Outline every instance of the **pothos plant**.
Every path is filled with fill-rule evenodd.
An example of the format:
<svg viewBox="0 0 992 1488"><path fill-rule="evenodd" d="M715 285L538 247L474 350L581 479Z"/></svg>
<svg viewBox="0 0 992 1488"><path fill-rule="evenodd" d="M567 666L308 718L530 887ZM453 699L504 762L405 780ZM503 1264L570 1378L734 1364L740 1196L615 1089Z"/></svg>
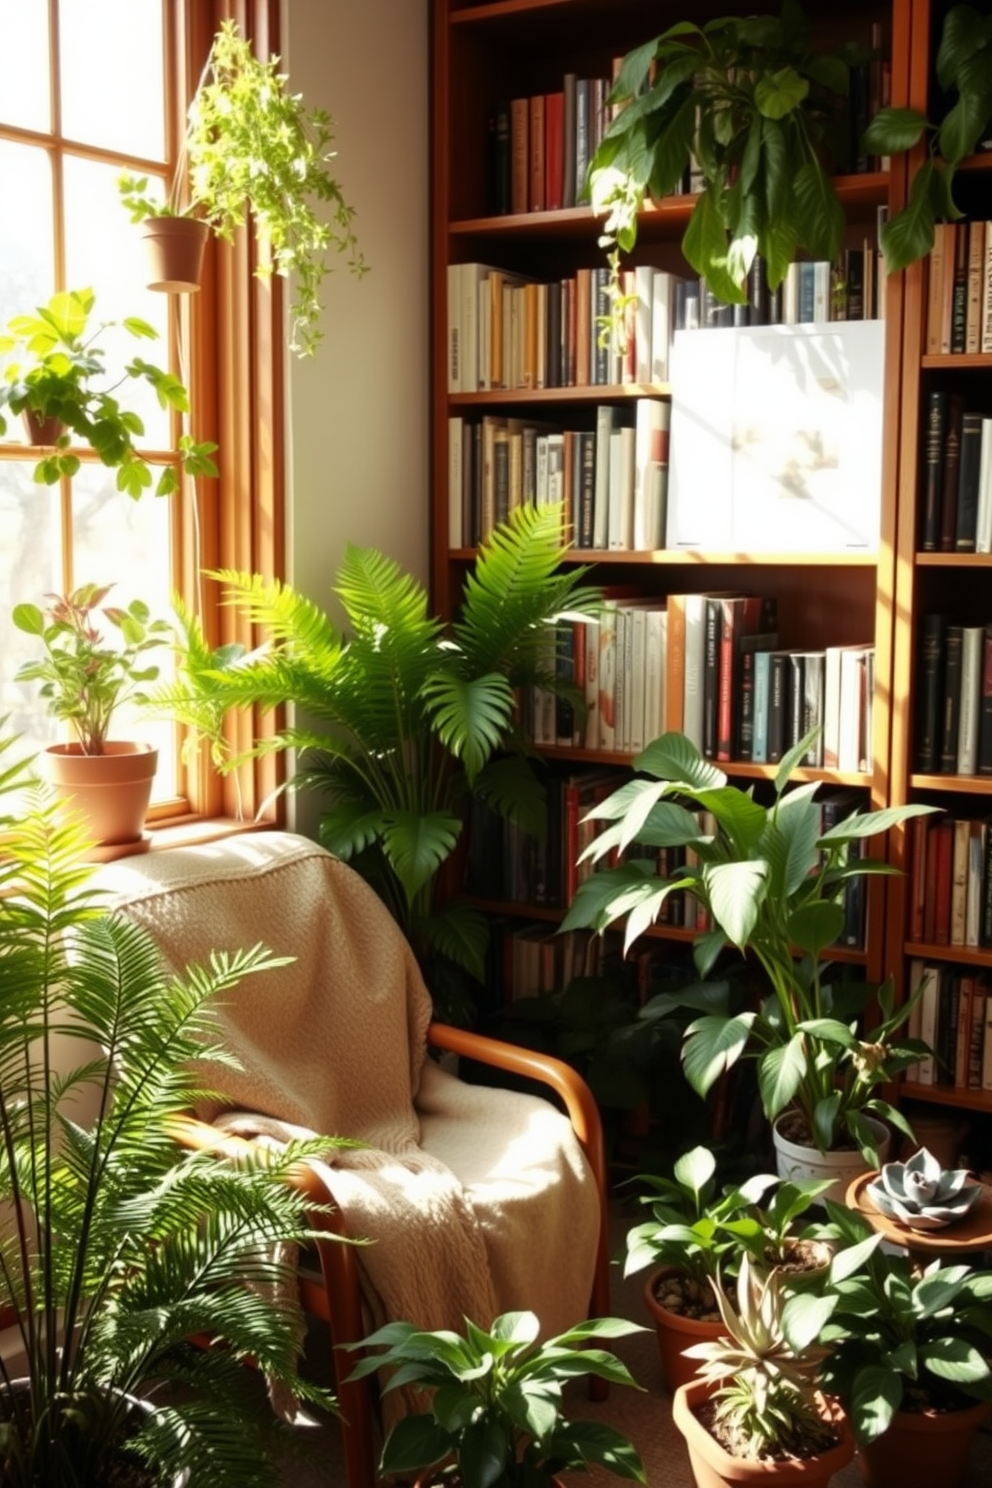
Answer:
<svg viewBox="0 0 992 1488"><path fill-rule="evenodd" d="M880 232L881 245L890 269L902 268L927 254L933 246L935 222L965 215L954 199L954 180L959 163L973 153L992 119L992 9L983 12L970 5L954 5L945 16L936 55L936 78L950 106L936 122L914 108L885 107L873 118L865 135L866 147L881 154L910 150L924 140L926 149L913 175L905 208L891 216Z"/></svg>
<svg viewBox="0 0 992 1488"><path fill-rule="evenodd" d="M228 242L250 216L256 235L266 243L272 258L263 256L255 272L294 277L291 349L302 355L311 355L319 341L320 285L329 268L328 253L344 254L352 271L362 275L366 267L353 227L354 210L328 165L337 154L329 148L334 138L332 118L324 109L305 107L301 95L292 93L276 55L261 61L230 19L218 29L189 111L177 167L166 202L148 193L148 177L123 176L119 183L122 200L136 223L155 215L192 216L204 221L215 235ZM330 219L320 208L329 204Z"/></svg>
<svg viewBox="0 0 992 1488"><path fill-rule="evenodd" d="M780 16L721 17L704 23L680 22L626 54L609 100L618 109L590 163L588 183L594 213L607 217L600 243L608 250L616 292L621 252L631 252L637 239L637 217L647 197L658 199L676 192L691 165L702 180L682 242L683 255L721 301L744 303L748 273L756 254L762 255L770 288L778 287L800 249L815 259L834 261L841 247L845 218L825 160L837 152L848 117L849 68L861 56L852 45L839 52L821 53L813 50L811 27L797 0L783 0Z"/></svg>

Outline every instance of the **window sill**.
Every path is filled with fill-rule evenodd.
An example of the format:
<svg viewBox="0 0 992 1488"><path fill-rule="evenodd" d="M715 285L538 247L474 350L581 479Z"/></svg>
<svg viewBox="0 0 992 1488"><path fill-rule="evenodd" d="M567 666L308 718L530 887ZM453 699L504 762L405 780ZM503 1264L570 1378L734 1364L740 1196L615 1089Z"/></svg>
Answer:
<svg viewBox="0 0 992 1488"><path fill-rule="evenodd" d="M192 817L171 821L161 826L150 825L139 842L119 844L94 850L90 861L101 862L113 861L151 851L159 851L217 841L231 836L272 829L275 824L269 821L247 821L222 817L212 818Z"/></svg>

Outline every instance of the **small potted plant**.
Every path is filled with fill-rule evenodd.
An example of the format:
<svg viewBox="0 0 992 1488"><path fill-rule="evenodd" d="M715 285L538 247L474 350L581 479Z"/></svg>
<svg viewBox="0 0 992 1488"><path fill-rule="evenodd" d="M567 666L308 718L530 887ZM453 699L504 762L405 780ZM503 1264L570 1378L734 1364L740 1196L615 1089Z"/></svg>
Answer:
<svg viewBox="0 0 992 1488"><path fill-rule="evenodd" d="M644 1284L644 1300L658 1335L664 1377L670 1392L694 1377L695 1363L686 1353L688 1344L720 1335L720 1314L714 1289L733 1285L745 1254L761 1266L779 1266L784 1278L800 1285L804 1277L825 1273L832 1249L816 1223L799 1228L798 1220L830 1185L824 1181L786 1182L771 1174L755 1174L738 1186L726 1185L717 1193L715 1155L700 1145L676 1160L671 1179L647 1174L637 1181L647 1189L639 1201L651 1209L652 1218L629 1229L626 1239L625 1277L649 1265L653 1267Z"/></svg>
<svg viewBox="0 0 992 1488"><path fill-rule="evenodd" d="M0 1374L0 1476L6 1488L77 1488L81 1484L182 1488L275 1488L277 1444L293 1440L288 1426L260 1404L256 1368L299 1400L334 1409L333 1397L298 1374L301 1314L292 1276L272 1247L305 1243L314 1237L300 1194L284 1180L293 1163L328 1147L326 1138L253 1159L182 1149L173 1138L174 1114L196 1100L223 1055L212 1004L234 992L243 978L281 965L263 946L219 948L207 966L187 969L166 966L145 930L104 908L85 865L86 839L78 819L65 817L31 775L29 762L9 763L16 740L0 723L0 964L0 1124L4 1351Z"/></svg>
<svg viewBox="0 0 992 1488"><path fill-rule="evenodd" d="M149 195L147 177L122 176L119 184L123 202L155 251L151 288L166 290L196 289L207 232L229 242L250 215L256 234L266 243L272 259L263 256L257 272L294 276L291 349L302 355L312 354L319 340L320 288L331 250L346 256L350 270L360 275L366 270L353 228L354 211L330 169L333 122L324 110L305 108L301 96L290 92L286 75L278 71L279 57L258 60L234 21L225 21L217 33L188 112L177 170L166 202ZM182 257L178 267L171 258L177 239ZM330 205L330 221L320 208Z"/></svg>
<svg viewBox="0 0 992 1488"><path fill-rule="evenodd" d="M851 854L849 848L933 807L915 804L851 815L824 833L814 783L787 790L791 774L815 738L814 731L785 755L774 778L772 804L763 806L752 791L737 787L682 734L668 733L653 741L633 762L637 775L588 814L607 823L586 852L595 861L638 845L638 855L596 872L580 885L562 927L603 929L623 916L627 947L655 921L668 894L682 890L703 906L713 927L697 936L693 953L699 975L707 979L727 946L752 953L771 987L760 1007L733 1007L728 984L712 980L654 998L641 1010L644 1018L668 1017L677 1006L697 1014L686 1030L681 1057L688 1082L702 1096L746 1052L755 1056L763 1108L773 1127L782 1175L833 1176L831 1196L842 1198L852 1171L877 1165L889 1122L912 1137L906 1119L879 1094L879 1088L928 1053L925 1043L899 1035L912 1010L912 999L896 1007L893 988L830 982L822 957L842 934L844 890L859 876L894 872L886 863ZM646 851L659 845L691 847L696 862L666 879ZM879 1023L863 1029L859 1021L875 999L882 1013ZM711 812L716 831L705 832L692 806Z"/></svg>
<svg viewBox="0 0 992 1488"><path fill-rule="evenodd" d="M836 1297L802 1292L787 1296L777 1269L765 1273L745 1257L738 1274L735 1303L721 1288L717 1294L723 1328L721 1338L692 1345L690 1353L701 1362L694 1382L679 1386L673 1401L673 1419L685 1438L697 1484L702 1488L753 1482L822 1487L854 1456L854 1439L842 1412L828 1403L819 1385L819 1372L827 1351L816 1342L836 1305Z"/></svg>
<svg viewBox="0 0 992 1488"><path fill-rule="evenodd" d="M89 445L104 465L117 470L116 487L136 499L154 484L152 470L133 442L145 432L140 415L122 406L116 394L130 379L146 382L154 391L161 407L185 413L190 409L186 390L177 377L136 356L125 365L116 381L109 380L105 351L99 343L100 334L119 323L109 320L92 327L90 320L96 299L91 289L60 291L34 313L17 316L8 323L8 334L0 337L0 354L5 357L0 383L0 436L8 429L3 410L23 416L32 444L52 447L35 465L34 478L38 484L55 485L62 476L75 476L81 461L71 450L72 445ZM218 474L212 456L217 446L182 435L176 448L184 469L191 476ZM157 331L141 318L129 317L118 324L136 339L155 339ZM157 495L171 495L179 486L173 464L162 467L154 488Z"/></svg>
<svg viewBox="0 0 992 1488"><path fill-rule="evenodd" d="M618 1338L643 1330L625 1319L607 1318L586 1321L565 1333L541 1342L538 1317L530 1311L497 1316L488 1331L467 1320L464 1333L420 1331L408 1322L391 1322L351 1348L370 1350L352 1371L355 1378L389 1367L386 1390L403 1386L433 1392L430 1410L403 1415L391 1429L383 1449L380 1470L385 1474L437 1469L418 1479L420 1485L458 1483L464 1488L560 1488L559 1473L599 1466L621 1478L646 1483L644 1466L634 1444L616 1429L591 1420L565 1418L562 1385L587 1373L615 1383L639 1388L622 1361L606 1349L586 1347L596 1340Z"/></svg>
<svg viewBox="0 0 992 1488"><path fill-rule="evenodd" d="M143 688L158 677L159 667L148 661L148 653L170 641L174 632L167 621L151 619L148 606L138 598L125 607L105 603L111 587L88 583L65 596L47 595L45 609L29 602L16 605L11 615L16 628L41 641L45 655L20 667L14 680L41 682L40 693L53 717L70 726L74 740L49 746L44 755L49 780L64 799L85 816L94 842L107 848L140 841L157 764L157 750L145 743L110 739L109 732L115 710L126 701L139 699Z"/></svg>
<svg viewBox="0 0 992 1488"><path fill-rule="evenodd" d="M975 1431L992 1408L992 1273L936 1260L920 1270L908 1254L881 1246L881 1237L858 1212L828 1200L827 1209L841 1246L833 1266L845 1261L829 1284L837 1303L821 1337L829 1352L823 1367L824 1386L843 1401L858 1443L864 1478L870 1488L903 1488L906 1483L940 1483L942 1488L955 1488L965 1473Z"/></svg>

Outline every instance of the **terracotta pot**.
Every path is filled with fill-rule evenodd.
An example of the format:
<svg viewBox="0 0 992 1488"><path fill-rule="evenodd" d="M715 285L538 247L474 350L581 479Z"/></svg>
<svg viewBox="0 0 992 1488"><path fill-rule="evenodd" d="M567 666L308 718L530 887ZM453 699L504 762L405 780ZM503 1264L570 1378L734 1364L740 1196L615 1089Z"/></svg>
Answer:
<svg viewBox="0 0 992 1488"><path fill-rule="evenodd" d="M834 1411L824 1402L824 1411L836 1429L839 1439L836 1445L814 1458L753 1461L734 1457L726 1453L694 1413L711 1392L712 1386L701 1380L696 1380L676 1390L673 1402L673 1420L685 1439L697 1488L724 1488L728 1485L770 1483L776 1488L825 1488L834 1474L842 1469L854 1456L854 1439L845 1416L838 1409Z"/></svg>
<svg viewBox="0 0 992 1488"><path fill-rule="evenodd" d="M204 252L208 231L207 225L198 219L179 216L155 216L144 219L138 226L143 238L148 266L148 287L153 290L168 292L192 292L199 289Z"/></svg>
<svg viewBox="0 0 992 1488"><path fill-rule="evenodd" d="M975 1432L992 1410L992 1402L977 1402L957 1411L943 1412L898 1412L889 1428L873 1442L858 1449L863 1479L869 1488L937 1488L955 1488L965 1476Z"/></svg>
<svg viewBox="0 0 992 1488"><path fill-rule="evenodd" d="M0 1397L7 1393L13 1396L24 1396L30 1394L31 1382L28 1377L14 1378L9 1384L0 1388ZM150 1416L155 1408L151 1402L131 1395L124 1395L135 1415L142 1416ZM189 1468L184 1468L169 1479L169 1488L187 1488L190 1472ZM130 1474L124 1474L130 1481ZM118 1467L122 1462L118 1461Z"/></svg>
<svg viewBox="0 0 992 1488"><path fill-rule="evenodd" d="M42 418L35 410L24 408L21 416L29 443L34 446L45 447L54 447L65 432L65 425L61 420L53 416Z"/></svg>
<svg viewBox="0 0 992 1488"><path fill-rule="evenodd" d="M157 765L158 750L144 743L110 741L105 746L105 754L97 756L84 755L78 744L53 745L44 754L47 777L59 794L86 818L92 839L99 845L112 846L140 841Z"/></svg>
<svg viewBox="0 0 992 1488"><path fill-rule="evenodd" d="M645 1304L655 1324L661 1356L663 1379L671 1394L681 1385L695 1380L698 1361L686 1357L683 1350L696 1343L718 1338L723 1331L721 1320L693 1319L671 1311L660 1304L655 1294L656 1285L662 1278L679 1275L675 1267L660 1267L648 1277L643 1290Z"/></svg>
<svg viewBox="0 0 992 1488"><path fill-rule="evenodd" d="M776 1166L779 1177L790 1180L815 1179L833 1179L832 1186L821 1195L818 1202L831 1199L843 1205L848 1186L852 1180L870 1169L857 1149L834 1150L827 1153L790 1141L779 1132L780 1117L773 1123L772 1132L776 1155ZM891 1144L891 1134L885 1124L866 1114L865 1120L878 1134L879 1164L886 1162Z"/></svg>

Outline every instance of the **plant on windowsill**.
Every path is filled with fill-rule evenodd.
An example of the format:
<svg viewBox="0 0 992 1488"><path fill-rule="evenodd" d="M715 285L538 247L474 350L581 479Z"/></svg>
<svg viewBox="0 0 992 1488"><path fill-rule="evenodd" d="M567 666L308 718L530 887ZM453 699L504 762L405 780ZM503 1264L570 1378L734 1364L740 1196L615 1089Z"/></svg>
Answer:
<svg viewBox="0 0 992 1488"><path fill-rule="evenodd" d="M43 656L20 667L14 680L41 683L40 694L52 716L72 729L73 743L50 745L43 756L48 777L62 798L85 816L94 842L102 847L139 842L157 765L157 750L145 744L108 738L115 710L130 699L139 699L143 688L158 679L159 667L148 661L148 653L172 640L172 627L166 620L152 620L146 603L136 598L126 608L105 603L111 587L89 583L64 596L48 594L46 608L22 602L11 612L15 627L42 642Z"/></svg>
<svg viewBox="0 0 992 1488"><path fill-rule="evenodd" d="M831 984L821 959L842 933L844 892L857 878L895 873L888 863L850 854L850 848L934 807L914 804L852 815L823 833L815 781L787 789L791 774L817 735L815 730L784 755L772 784L772 805L762 805L751 789L738 788L681 733L668 733L653 741L633 762L637 775L588 814L608 824L586 851L594 861L637 845L637 856L594 872L579 888L561 928L591 927L601 932L617 919L626 919L625 944L629 947L656 919L669 893L683 890L705 909L712 927L696 936L693 953L700 978L708 979L725 947L732 946L755 957L771 987L759 1008L734 1009L727 984L711 980L651 999L641 1011L647 1019L669 1016L677 1006L696 1012L683 1040L683 1067L690 1085L702 1096L745 1053L755 1058L763 1109L775 1129L789 1117L797 1144L827 1154L851 1144L874 1169L887 1122L912 1135L905 1118L877 1090L930 1052L923 1042L899 1035L914 1006L913 998L896 1007L892 985ZM691 847L696 862L666 879L644 848ZM876 999L882 1015L879 1024L859 1032L859 1019ZM711 812L716 830L706 832L697 813Z"/></svg>
<svg viewBox="0 0 992 1488"><path fill-rule="evenodd" d="M590 163L588 180L593 212L606 218L600 245L608 249L614 305L619 294L620 253L629 253L636 243L638 214L649 196L657 200L680 191L691 166L700 182L681 247L687 261L721 302L745 303L749 270L756 254L762 257L769 287L778 287L800 250L813 259L837 260L846 220L830 175L830 159L844 158L843 131L849 128L849 68L863 54L850 45L835 53L814 52L810 24L796 0L783 0L780 16L721 17L698 25L686 19L626 54L608 101L619 107Z"/></svg>
<svg viewBox="0 0 992 1488"><path fill-rule="evenodd" d="M17 742L0 720L0 1205L4 1349L0 1367L0 1476L6 1488L67 1488L110 1483L125 1488L274 1488L276 1445L298 1436L264 1406L250 1362L301 1401L334 1409L333 1398L297 1372L302 1316L273 1242L304 1243L314 1236L297 1191L283 1180L293 1163L328 1142L238 1159L182 1149L172 1136L176 1113L192 1103L212 1067L229 1059L218 1043L212 1003L233 994L244 977L283 964L263 947L219 949L203 967L169 969L143 929L104 909L83 861L88 844L78 819L64 817L32 778L28 762L8 763ZM225 1345L202 1348L198 1337Z"/></svg>
<svg viewBox="0 0 992 1488"><path fill-rule="evenodd" d="M224 598L263 631L265 641L249 654L236 645L210 650L195 617L180 610L176 682L153 691L154 705L210 742L214 767L230 771L242 761L289 749L303 752L290 785L316 791L324 808L319 827L321 844L354 866L384 900L413 947L443 1021L464 1023L470 1010L463 977L484 978L487 918L457 898L441 895L440 872L460 844L472 794L537 834L544 829L546 802L518 713L519 690L537 685L582 701L546 660L547 628L564 616L589 617L599 607L599 591L584 583L586 569L564 566L561 507L521 507L480 548L466 581L458 616L450 626L430 614L425 587L378 550L349 547L332 590L344 608L348 630L342 632L318 605L289 585L233 570L213 574L225 587ZM224 743L223 720L231 710L255 707L268 710L288 705L298 710L296 720L235 758Z"/></svg>
<svg viewBox="0 0 992 1488"><path fill-rule="evenodd" d="M208 231L228 243L249 218L264 250L256 273L294 277L290 348L300 355L311 355L319 342L320 284L330 267L326 257L332 251L346 256L350 270L360 276L366 269L352 225L354 214L331 170L332 120L323 109L306 109L300 95L289 92L287 76L278 71L279 57L258 60L232 20L224 22L217 33L188 112L179 160L167 203L148 195L148 178L122 177L118 187L132 220L154 235L192 232L198 240L197 270L157 269L151 288L184 289L198 288L198 265ZM330 221L319 212L321 204L330 204Z"/></svg>
<svg viewBox="0 0 992 1488"><path fill-rule="evenodd" d="M9 321L8 334L0 337L0 354L5 358L0 378L0 436L8 429L3 409L24 417L32 444L52 447L34 466L35 483L54 486L62 476L74 476L81 465L71 446L88 445L104 465L116 470L117 489L136 499L153 485L152 469L133 441L145 433L140 415L122 406L116 393L132 379L148 383L162 408L188 413L187 391L177 377L136 356L126 364L115 382L110 382L100 335L118 323L110 321L91 327L90 318L96 299L91 289L57 292L46 305ZM184 471L192 477L218 475L212 456L218 446L182 435L176 449ZM173 464L163 465L155 486L155 495L171 495L179 488ZM129 316L119 325L137 339L155 339L158 333L144 320Z"/></svg>
<svg viewBox="0 0 992 1488"><path fill-rule="evenodd" d="M533 1312L515 1312L496 1317L489 1332L467 1320L464 1333L420 1331L408 1322L391 1322L351 1348L371 1350L352 1371L352 1379L391 1367L385 1390L401 1386L433 1391L430 1410L403 1416L391 1430L383 1448L380 1469L385 1475L437 1468L417 1480L422 1487L458 1483L464 1488L560 1488L559 1473L597 1466L621 1478L646 1483L642 1459L631 1441L616 1429L592 1420L565 1418L562 1385L589 1373L613 1383L639 1388L622 1361L609 1351L586 1344L643 1331L639 1325L618 1317L589 1320L543 1343L539 1338L539 1320Z"/></svg>
<svg viewBox="0 0 992 1488"><path fill-rule="evenodd" d="M968 5L954 5L945 15L936 57L937 80L946 97L953 99L937 123L915 109L886 107L873 118L865 136L866 148L884 154L910 150L925 139L927 150L912 178L906 207L891 216L881 230L881 244L889 269L900 269L929 253L934 243L934 225L939 220L956 220L965 215L954 201L954 180L961 162L975 151L981 141L989 142L992 117L992 15Z"/></svg>

